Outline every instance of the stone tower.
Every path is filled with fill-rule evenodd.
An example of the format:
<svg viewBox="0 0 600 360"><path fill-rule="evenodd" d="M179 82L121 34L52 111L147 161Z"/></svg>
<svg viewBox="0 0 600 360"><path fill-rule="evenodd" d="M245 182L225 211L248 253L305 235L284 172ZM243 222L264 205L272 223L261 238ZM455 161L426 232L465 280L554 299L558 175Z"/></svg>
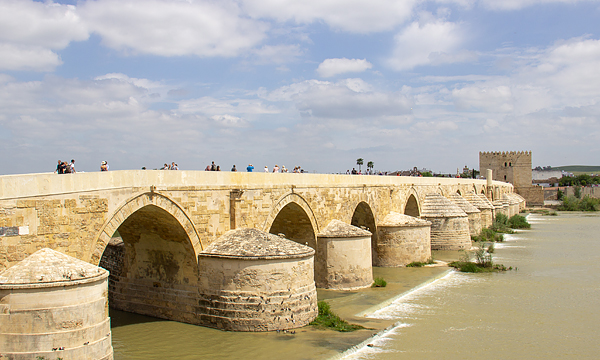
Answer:
<svg viewBox="0 0 600 360"><path fill-rule="evenodd" d="M516 152L513 151L509 152L479 152L479 166L481 174L485 174L486 169L491 169L493 173L493 180L508 182L513 184L515 188L531 186L532 182L532 166L531 151L522 151Z"/></svg>
<svg viewBox="0 0 600 360"><path fill-rule="evenodd" d="M514 151L506 152L479 152L479 166L481 174L485 174L487 169L492 169L493 180L512 183L517 193L523 196L528 204L536 206L543 206L543 188L536 186L532 186L532 151Z"/></svg>

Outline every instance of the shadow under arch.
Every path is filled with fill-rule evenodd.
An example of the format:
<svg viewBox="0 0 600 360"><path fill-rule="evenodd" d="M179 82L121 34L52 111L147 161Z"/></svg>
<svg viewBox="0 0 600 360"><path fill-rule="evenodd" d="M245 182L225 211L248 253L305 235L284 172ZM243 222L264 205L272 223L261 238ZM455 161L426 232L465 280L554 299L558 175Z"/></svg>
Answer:
<svg viewBox="0 0 600 360"><path fill-rule="evenodd" d="M191 323L197 322L187 303L198 296L198 252L202 250L202 245L191 221L176 203L164 195L152 192L140 194L129 199L117 209L104 226L95 248L97 250L104 248L99 257L95 252L93 259L100 257L98 264L110 271L109 284L109 305L114 309L172 320ZM105 244L104 239L116 231L120 234L120 238L114 238Z"/></svg>
<svg viewBox="0 0 600 360"><path fill-rule="evenodd" d="M274 207L267 219L264 226L264 231L277 235L282 233L285 238L310 247L315 250L314 261L314 275L315 281L325 274L323 254L318 250L316 233L318 232L317 223L314 214L308 203L300 196L294 193L289 193L281 198Z"/></svg>
<svg viewBox="0 0 600 360"><path fill-rule="evenodd" d="M418 197L413 193L411 193L408 198L405 204L404 210L404 214L407 215L418 218L420 217L420 205L418 201Z"/></svg>
<svg viewBox="0 0 600 360"><path fill-rule="evenodd" d="M155 192L145 192L128 199L117 208L101 228L100 233L96 238L93 248L90 263L98 265L106 247L113 235L126 219L137 211L149 205L153 205L163 210L175 218L188 236L189 242L194 251L196 259L198 254L204 247L193 223L184 211L183 208L174 201L166 196Z"/></svg>
<svg viewBox="0 0 600 360"><path fill-rule="evenodd" d="M456 192L459 196L462 196L462 194L459 188Z"/></svg>
<svg viewBox="0 0 600 360"><path fill-rule="evenodd" d="M286 238L311 247L316 250L316 235L319 231L315 215L306 200L297 194L293 193L289 193L281 197L268 216L263 227L264 231L275 234L284 234Z"/></svg>
<svg viewBox="0 0 600 360"><path fill-rule="evenodd" d="M360 201L355 208L352 217L351 221L351 225L370 231L372 233L371 238L372 264L376 264L378 259L377 250L377 233L376 220L370 205L364 201Z"/></svg>

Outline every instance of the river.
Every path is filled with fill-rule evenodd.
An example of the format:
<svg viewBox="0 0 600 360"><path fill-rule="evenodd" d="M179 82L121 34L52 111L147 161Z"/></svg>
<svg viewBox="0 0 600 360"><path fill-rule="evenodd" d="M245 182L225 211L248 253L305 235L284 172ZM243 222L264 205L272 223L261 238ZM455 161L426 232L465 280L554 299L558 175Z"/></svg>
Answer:
<svg viewBox="0 0 600 360"><path fill-rule="evenodd" d="M368 342L372 345L346 352L344 359L537 359L596 359L600 357L599 331L600 319L600 214L562 213L557 216L528 215L532 228L506 237L506 241L497 245L494 261L517 269L503 273L475 274L452 273L417 291L412 292L370 315L374 320L383 318L396 326ZM300 328L295 336L271 333L231 333L111 310L113 343L116 360L149 359L192 359L209 358L230 359L283 358L287 360L338 357L343 350L363 340L359 334L341 334Z"/></svg>
<svg viewBox="0 0 600 360"><path fill-rule="evenodd" d="M506 273L474 274L453 273L423 290L414 293L375 313L372 317L396 319L400 323L394 330L374 341L372 347L364 347L345 359L576 359L600 359L599 327L600 323L600 218L599 214L561 213L559 216L543 216L531 214L528 219L533 228L508 236L506 241L495 248L494 261L518 269Z"/></svg>

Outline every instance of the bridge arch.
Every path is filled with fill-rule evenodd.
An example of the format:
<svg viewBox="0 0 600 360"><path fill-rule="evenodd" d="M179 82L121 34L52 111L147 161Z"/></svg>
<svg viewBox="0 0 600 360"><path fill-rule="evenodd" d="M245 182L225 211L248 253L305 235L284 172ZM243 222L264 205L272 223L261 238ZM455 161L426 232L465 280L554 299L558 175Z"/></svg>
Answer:
<svg viewBox="0 0 600 360"><path fill-rule="evenodd" d="M372 263L376 263L377 255L377 233L376 218L371 206L365 201L361 201L355 206L351 221L351 225L362 228L366 229L372 233L371 238L371 243Z"/></svg>
<svg viewBox="0 0 600 360"><path fill-rule="evenodd" d="M204 247L192 221L183 210L183 208L174 201L166 196L155 192L145 192L137 195L127 200L117 208L105 223L95 241L91 257L91 263L98 265L106 247L112 236L123 223L132 215L143 208L151 206L162 210L174 218L184 230L189 240L189 244L193 250L196 258L198 254Z"/></svg>
<svg viewBox="0 0 600 360"><path fill-rule="evenodd" d="M99 265L110 270L108 298L111 307L125 311L183 322L194 322L193 315L189 307L189 301L197 296L199 279L198 253L202 250L202 244L193 224L179 205L165 195L152 192L137 195L129 199L116 210L104 227L95 248L94 259L100 257ZM116 229L121 234L121 241L114 240L107 247L103 240L114 233ZM98 253L104 248L103 253Z"/></svg>
<svg viewBox="0 0 600 360"><path fill-rule="evenodd" d="M268 216L263 226L263 230L274 234L285 234L286 238L303 244L307 244L317 251L316 236L319 230L317 220L307 201L299 195L294 193L288 193L280 198Z"/></svg>
<svg viewBox="0 0 600 360"><path fill-rule="evenodd" d="M407 215L415 217L420 217L421 209L418 194L414 188L411 188L408 194L404 207L404 214Z"/></svg>

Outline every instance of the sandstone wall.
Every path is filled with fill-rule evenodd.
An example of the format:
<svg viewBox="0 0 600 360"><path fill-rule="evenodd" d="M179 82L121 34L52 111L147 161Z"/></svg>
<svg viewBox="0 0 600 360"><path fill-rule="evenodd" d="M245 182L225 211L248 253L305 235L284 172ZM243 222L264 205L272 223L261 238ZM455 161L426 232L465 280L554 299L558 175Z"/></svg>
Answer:
<svg viewBox="0 0 600 360"><path fill-rule="evenodd" d="M432 222L431 231L431 250L467 250L471 248L471 240L469 230L468 217L453 217L451 218L429 218L428 221Z"/></svg>
<svg viewBox="0 0 600 360"><path fill-rule="evenodd" d="M317 316L317 298L314 280L313 258L295 259L247 260L200 256L200 285L197 311L199 323L206 326L227 330L242 331L267 331L297 328L306 325Z"/></svg>
<svg viewBox="0 0 600 360"><path fill-rule="evenodd" d="M324 258L326 271L317 281L317 285L322 288L346 290L368 287L373 283L372 269L371 240L371 236L364 236L355 238L329 237L319 237L319 247Z"/></svg>
<svg viewBox="0 0 600 360"><path fill-rule="evenodd" d="M378 229L378 236L377 251L378 257L376 265L384 267L394 267L406 265L413 262L427 262L431 257L431 244L430 225L426 226L406 226L402 227L394 226L380 226Z"/></svg>
<svg viewBox="0 0 600 360"><path fill-rule="evenodd" d="M0 289L0 347L2 354L9 359L22 360L34 359L40 357L91 360L112 359L112 349L110 331L110 321L108 317L107 288L107 276L97 281L58 287L45 287L41 284L22 285L17 288L9 289L5 286Z"/></svg>

